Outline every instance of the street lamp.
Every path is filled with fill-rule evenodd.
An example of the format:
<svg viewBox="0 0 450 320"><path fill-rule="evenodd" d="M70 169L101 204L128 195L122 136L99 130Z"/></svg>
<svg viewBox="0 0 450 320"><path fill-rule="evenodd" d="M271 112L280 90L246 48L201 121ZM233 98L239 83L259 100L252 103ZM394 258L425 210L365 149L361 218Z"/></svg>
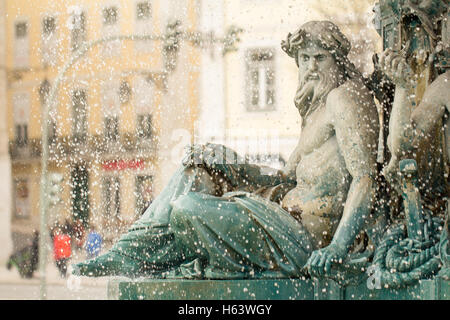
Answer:
<svg viewBox="0 0 450 320"><path fill-rule="evenodd" d="M166 33L162 35L120 35L107 37L91 41L86 43L77 50L59 72L51 89L47 100L42 109L42 137L41 142L42 146L41 167L40 210L40 230L39 253L40 281L40 299L47 299L46 276L47 242L48 235L47 224L47 213L49 208L49 204L55 200L51 193L52 188L57 188L48 185L49 180L54 182L55 176L49 177L48 172L49 145L48 136L48 132L49 110L56 109L56 101L57 91L66 74L71 67L91 49L97 46L108 42L125 40L138 41L154 41L159 40L163 42L163 54L166 59L164 66L163 74L167 74L175 69L177 56L179 49L180 40L184 39L195 46L203 47L207 44L212 46L217 43L221 43L223 46L222 52L225 54L236 49L235 44L240 41L238 36L242 29L235 27L229 28L224 38L219 38L212 35L207 36L198 32L189 32L180 30L181 22L177 20L168 24L166 29ZM61 180L58 176L55 180Z"/></svg>

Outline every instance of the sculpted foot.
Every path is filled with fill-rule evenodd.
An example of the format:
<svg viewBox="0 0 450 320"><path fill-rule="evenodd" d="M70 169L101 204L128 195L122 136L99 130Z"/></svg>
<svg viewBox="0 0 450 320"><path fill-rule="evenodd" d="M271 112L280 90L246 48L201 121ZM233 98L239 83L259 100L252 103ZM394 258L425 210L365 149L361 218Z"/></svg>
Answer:
<svg viewBox="0 0 450 320"><path fill-rule="evenodd" d="M121 255L110 251L105 254L93 259L87 261L72 265L73 269L73 274L79 276L99 277L100 276L129 276L138 275L140 267L138 262L134 260Z"/></svg>

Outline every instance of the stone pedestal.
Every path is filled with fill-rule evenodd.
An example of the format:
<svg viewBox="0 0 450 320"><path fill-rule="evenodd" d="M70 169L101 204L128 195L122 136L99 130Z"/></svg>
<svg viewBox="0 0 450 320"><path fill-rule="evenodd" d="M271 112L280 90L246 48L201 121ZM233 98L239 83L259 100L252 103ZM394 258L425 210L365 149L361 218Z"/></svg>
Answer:
<svg viewBox="0 0 450 320"><path fill-rule="evenodd" d="M329 280L316 280L310 279L306 280L294 279L252 280L179 280L157 279L136 279L119 278L108 281L108 299L123 300L450 300L450 281L446 281L439 278L421 281L415 285L400 289L374 289L370 290L365 282L357 286L340 287L336 282Z"/></svg>

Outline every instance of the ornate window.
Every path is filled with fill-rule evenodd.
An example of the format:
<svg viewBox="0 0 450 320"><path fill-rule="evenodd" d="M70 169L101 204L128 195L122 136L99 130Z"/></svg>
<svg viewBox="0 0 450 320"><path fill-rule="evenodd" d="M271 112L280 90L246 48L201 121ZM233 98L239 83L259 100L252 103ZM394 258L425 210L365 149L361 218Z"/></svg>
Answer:
<svg viewBox="0 0 450 320"><path fill-rule="evenodd" d="M24 146L28 144L28 125L30 113L30 97L29 93L25 92L17 93L13 96L13 114L15 130L15 141L18 146Z"/></svg>
<svg viewBox="0 0 450 320"><path fill-rule="evenodd" d="M86 138L87 132L87 97L86 90L78 89L73 92L72 98L73 114L73 135L74 139L78 142L84 142Z"/></svg>
<svg viewBox="0 0 450 320"><path fill-rule="evenodd" d="M88 169L86 163L79 163L72 167L71 172L71 180L70 184L72 189L70 194L72 203L72 212L74 220L81 220L87 222L89 219L89 213L90 209L89 198L90 193L89 186L89 174Z"/></svg>
<svg viewBox="0 0 450 320"><path fill-rule="evenodd" d="M270 111L275 110L275 64L274 49L270 48L249 49L246 54L246 103L248 111Z"/></svg>
<svg viewBox="0 0 450 320"><path fill-rule="evenodd" d="M104 9L103 10L103 21L104 25L113 25L117 23L118 21L118 8L113 6L112 7L108 7Z"/></svg>
<svg viewBox="0 0 450 320"><path fill-rule="evenodd" d="M136 4L136 19L139 20L149 20L151 16L151 5L149 1L141 1Z"/></svg>
<svg viewBox="0 0 450 320"><path fill-rule="evenodd" d="M58 42L56 30L56 18L51 16L43 17L42 24L42 57L44 65L56 65L58 56L57 52Z"/></svg>
<svg viewBox="0 0 450 320"><path fill-rule="evenodd" d="M30 192L28 179L14 179L14 201L15 199L14 208L14 217L20 219L29 218L30 214Z"/></svg>
<svg viewBox="0 0 450 320"><path fill-rule="evenodd" d="M103 186L104 208L104 215L106 219L111 217L118 218L120 217L120 178L117 176L106 176L103 180Z"/></svg>
<svg viewBox="0 0 450 320"><path fill-rule="evenodd" d="M27 68L29 65L29 36L28 23L25 21L19 21L15 23L15 30L14 28L15 36L15 41L14 62L16 68Z"/></svg>
<svg viewBox="0 0 450 320"><path fill-rule="evenodd" d="M111 143L115 142L119 140L119 126L120 104L120 85L119 81L113 80L105 80L102 85L101 101L102 105L102 109L104 116L104 132L107 143Z"/></svg>
<svg viewBox="0 0 450 320"><path fill-rule="evenodd" d="M152 14L150 1L140 1L136 3L136 19L135 23L136 27L136 33L140 35L150 35L152 31L152 23L151 16ZM151 49L151 41L135 41L135 47L136 51L141 52L149 52Z"/></svg>
<svg viewBox="0 0 450 320"><path fill-rule="evenodd" d="M126 104L129 102L131 95L131 88L128 82L129 81L124 80L122 81L121 81L119 89L119 99L122 104Z"/></svg>
<svg viewBox="0 0 450 320"><path fill-rule="evenodd" d="M54 141L56 138L57 134L56 130L57 126L56 122L57 110L54 109L50 110L49 108L49 115L48 134L48 138L50 142ZM48 101L51 88L50 82L46 79L41 83L41 84L39 88L39 93L41 105L43 108L45 104L49 103L49 101ZM55 106L50 106L53 107Z"/></svg>
<svg viewBox="0 0 450 320"><path fill-rule="evenodd" d="M115 142L119 140L119 117L117 116L108 116L106 117L105 118L105 137L108 143L109 142Z"/></svg>
<svg viewBox="0 0 450 320"><path fill-rule="evenodd" d="M76 51L86 40L86 13L78 9L73 12L70 18L70 22L69 27L71 30L71 47L72 51Z"/></svg>
<svg viewBox="0 0 450 320"><path fill-rule="evenodd" d="M134 102L136 110L137 118L136 126L137 134L138 138L143 139L150 139L152 136L152 115L151 115L153 99L153 88L151 82L146 79L142 77L136 77L133 90L134 94Z"/></svg>
<svg viewBox="0 0 450 320"><path fill-rule="evenodd" d="M120 31L119 24L119 11L118 7L114 6L104 7L102 11L103 35L105 37L110 37L119 35ZM107 42L103 45L103 55L106 57L110 57L118 55L120 52L120 41L119 40L115 41L111 41Z"/></svg>
<svg viewBox="0 0 450 320"><path fill-rule="evenodd" d="M151 114L138 114L137 117L137 132L138 138L143 139L150 139L152 136L152 118Z"/></svg>

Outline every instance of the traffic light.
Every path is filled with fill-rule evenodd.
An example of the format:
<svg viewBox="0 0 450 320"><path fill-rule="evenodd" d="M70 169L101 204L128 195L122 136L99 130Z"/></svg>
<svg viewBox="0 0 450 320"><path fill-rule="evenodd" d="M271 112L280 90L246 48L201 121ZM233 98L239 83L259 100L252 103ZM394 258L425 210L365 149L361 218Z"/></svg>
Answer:
<svg viewBox="0 0 450 320"><path fill-rule="evenodd" d="M60 202L61 202L61 196L60 194L62 190L62 186L61 184L63 180L63 175L59 173L51 173L50 175L49 173L48 184L48 193L49 203L54 206Z"/></svg>

